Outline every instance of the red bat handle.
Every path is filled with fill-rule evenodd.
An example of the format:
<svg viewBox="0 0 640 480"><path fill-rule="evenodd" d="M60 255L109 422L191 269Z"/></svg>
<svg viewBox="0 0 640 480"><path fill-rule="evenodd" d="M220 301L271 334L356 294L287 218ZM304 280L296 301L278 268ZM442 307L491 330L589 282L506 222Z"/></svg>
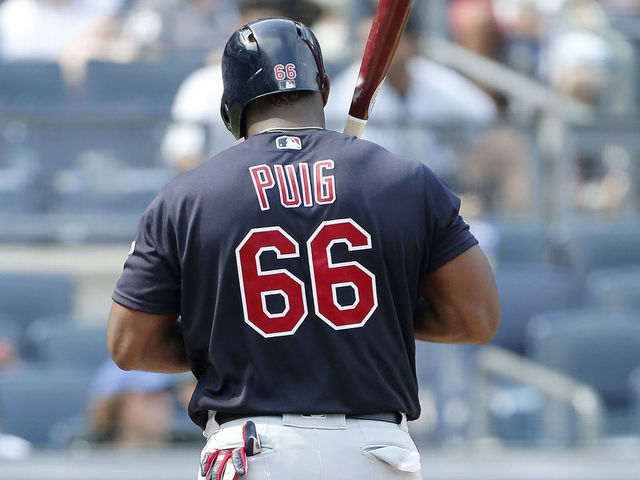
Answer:
<svg viewBox="0 0 640 480"><path fill-rule="evenodd" d="M380 0L368 38L349 113L350 117L364 121L368 119L370 110L375 99L375 92L385 77L410 13L413 0Z"/></svg>

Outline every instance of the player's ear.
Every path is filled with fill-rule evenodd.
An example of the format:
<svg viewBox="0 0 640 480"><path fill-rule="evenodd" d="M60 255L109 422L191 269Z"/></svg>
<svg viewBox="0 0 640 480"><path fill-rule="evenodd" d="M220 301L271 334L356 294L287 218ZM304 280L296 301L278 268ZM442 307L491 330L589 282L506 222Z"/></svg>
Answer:
<svg viewBox="0 0 640 480"><path fill-rule="evenodd" d="M329 97L330 87L330 77L325 73L323 80L323 87L321 92L322 94L323 102L323 106L326 106Z"/></svg>

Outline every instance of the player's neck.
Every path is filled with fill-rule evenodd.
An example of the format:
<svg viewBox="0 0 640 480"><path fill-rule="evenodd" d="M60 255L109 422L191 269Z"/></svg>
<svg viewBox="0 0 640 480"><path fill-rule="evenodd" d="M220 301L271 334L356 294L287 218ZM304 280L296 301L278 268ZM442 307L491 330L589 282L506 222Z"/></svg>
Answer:
<svg viewBox="0 0 640 480"><path fill-rule="evenodd" d="M278 131L292 131L301 132L324 129L324 122L304 123L292 122L285 119L273 119L273 121L255 123L247 129L248 137L262 133Z"/></svg>
<svg viewBox="0 0 640 480"><path fill-rule="evenodd" d="M290 106L254 109L250 108L247 113L247 121L246 125L247 137L268 131L287 130L293 130L297 131L312 130L325 127L325 119L322 104L316 104L315 100L310 102L305 100Z"/></svg>

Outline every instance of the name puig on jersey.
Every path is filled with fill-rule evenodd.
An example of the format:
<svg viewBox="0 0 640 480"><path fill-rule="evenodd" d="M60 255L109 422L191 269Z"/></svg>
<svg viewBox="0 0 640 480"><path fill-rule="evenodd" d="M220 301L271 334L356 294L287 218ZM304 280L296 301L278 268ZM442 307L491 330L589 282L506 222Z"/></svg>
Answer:
<svg viewBox="0 0 640 480"><path fill-rule="evenodd" d="M260 209L263 211L271 209L270 198L274 197L277 190L281 205L286 208L309 207L334 203L336 199L335 177L326 172L334 168L334 160L328 159L317 161L310 165L302 162L297 165L269 165L263 164L250 167L249 171L252 179Z"/></svg>

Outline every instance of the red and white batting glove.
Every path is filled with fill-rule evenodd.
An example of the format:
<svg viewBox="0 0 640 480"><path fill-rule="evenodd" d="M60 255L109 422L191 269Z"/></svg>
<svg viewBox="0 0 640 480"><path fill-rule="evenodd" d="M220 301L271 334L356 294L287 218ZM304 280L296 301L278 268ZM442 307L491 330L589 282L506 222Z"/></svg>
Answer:
<svg viewBox="0 0 640 480"><path fill-rule="evenodd" d="M235 480L247 474L247 457L259 454L261 450L259 438L254 422L248 421L243 424L243 437L244 445L231 449L217 449L204 455L201 464L201 476L206 480Z"/></svg>

